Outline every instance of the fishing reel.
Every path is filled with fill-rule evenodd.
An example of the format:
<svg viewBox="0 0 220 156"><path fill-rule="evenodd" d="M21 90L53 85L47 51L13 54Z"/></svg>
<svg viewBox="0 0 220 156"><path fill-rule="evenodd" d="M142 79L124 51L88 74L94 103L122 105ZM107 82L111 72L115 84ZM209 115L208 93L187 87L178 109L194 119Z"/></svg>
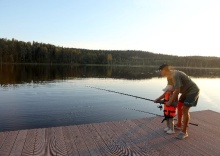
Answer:
<svg viewBox="0 0 220 156"><path fill-rule="evenodd" d="M156 102L160 104L156 107L160 109L160 112L163 108L162 104L165 104L166 101L164 100L159 100Z"/></svg>
<svg viewBox="0 0 220 156"><path fill-rule="evenodd" d="M156 107L160 109L160 111L161 111L163 107L162 104L160 104Z"/></svg>

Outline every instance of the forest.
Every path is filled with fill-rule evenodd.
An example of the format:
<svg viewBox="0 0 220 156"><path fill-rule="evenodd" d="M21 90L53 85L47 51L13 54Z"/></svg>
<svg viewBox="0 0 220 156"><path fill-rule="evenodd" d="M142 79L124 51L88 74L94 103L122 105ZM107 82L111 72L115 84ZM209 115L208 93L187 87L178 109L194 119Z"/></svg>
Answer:
<svg viewBox="0 0 220 156"><path fill-rule="evenodd" d="M191 56L187 56L183 57L170 55L158 54L146 51L141 51L129 50L125 51L119 50L91 50L87 49L71 48L61 47L50 44L43 43L39 43L34 41L30 42L19 41L15 39L8 39L0 38L0 63L14 63L12 64L21 63L25 63L48 64L76 64L83 65L87 64L98 65L121 65L132 66L136 65L141 66L157 66L163 63L167 63L173 66L180 67L191 67L214 68L220 68L220 57L213 57Z"/></svg>

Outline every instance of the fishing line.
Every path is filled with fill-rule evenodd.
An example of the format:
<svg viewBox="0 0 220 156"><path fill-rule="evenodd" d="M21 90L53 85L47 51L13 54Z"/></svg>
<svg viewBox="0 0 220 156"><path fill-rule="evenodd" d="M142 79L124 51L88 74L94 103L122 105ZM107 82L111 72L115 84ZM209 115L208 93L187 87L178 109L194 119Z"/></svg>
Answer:
<svg viewBox="0 0 220 156"><path fill-rule="evenodd" d="M130 110L136 111L139 112L153 115L161 117L165 117L162 115L161 115L149 112L135 109L123 107L124 108ZM188 123L191 125L198 126L198 124L192 123ZM176 119L174 118L174 120L178 120Z"/></svg>

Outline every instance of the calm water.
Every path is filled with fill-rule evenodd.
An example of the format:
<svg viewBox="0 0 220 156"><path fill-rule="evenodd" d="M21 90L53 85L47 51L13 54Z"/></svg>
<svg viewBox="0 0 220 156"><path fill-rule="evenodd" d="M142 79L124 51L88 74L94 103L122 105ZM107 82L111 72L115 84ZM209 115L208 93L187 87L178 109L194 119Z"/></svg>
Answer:
<svg viewBox="0 0 220 156"><path fill-rule="evenodd" d="M166 85L166 79L159 77L159 74L155 72L155 68L106 67L66 66L47 66L1 65L0 70L0 131L47 127L80 124L100 122L127 119L131 119L144 117L152 115L131 110L133 108L138 110L142 110L162 115L162 111L157 108L157 105L151 102L120 95L113 93L93 89L85 86L93 86L148 98L153 99L162 94L162 90ZM220 70L216 69L209 70L195 69L181 69L191 76L194 81L198 84L201 90L201 96L197 107L192 108L191 111L195 111L208 109L220 112L218 104L220 99L219 95L220 79Z"/></svg>

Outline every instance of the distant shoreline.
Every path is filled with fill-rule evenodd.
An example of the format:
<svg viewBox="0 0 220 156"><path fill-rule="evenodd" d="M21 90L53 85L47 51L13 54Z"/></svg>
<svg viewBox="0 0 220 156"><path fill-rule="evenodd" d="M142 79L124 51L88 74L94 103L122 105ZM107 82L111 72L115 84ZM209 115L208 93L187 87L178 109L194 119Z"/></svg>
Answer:
<svg viewBox="0 0 220 156"><path fill-rule="evenodd" d="M220 69L220 57L216 57L190 56L179 56L160 54L155 53L146 51L126 50L93 50L87 49L67 48L59 47L49 44L34 42L33 43L20 41L14 39L10 40L4 39L0 39L1 46L0 49L0 63L23 64L28 64L59 65L73 65L77 66L81 65L88 66L102 66L135 67L142 67L140 68L149 67L154 67L158 68L159 65L166 63L172 65L173 67L180 68L187 67L185 68L212 69Z"/></svg>
<svg viewBox="0 0 220 156"><path fill-rule="evenodd" d="M159 66L153 65L135 65L119 64L111 64L113 65L107 64L76 64L60 63L1 63L1 65L41 65L50 66L48 65L57 66L92 66L96 67L94 66L101 67L127 67L144 68L156 68ZM177 66L173 66L174 70L175 68L178 69L216 69L216 70L220 69L220 68L212 67L214 68L206 67L187 67Z"/></svg>

